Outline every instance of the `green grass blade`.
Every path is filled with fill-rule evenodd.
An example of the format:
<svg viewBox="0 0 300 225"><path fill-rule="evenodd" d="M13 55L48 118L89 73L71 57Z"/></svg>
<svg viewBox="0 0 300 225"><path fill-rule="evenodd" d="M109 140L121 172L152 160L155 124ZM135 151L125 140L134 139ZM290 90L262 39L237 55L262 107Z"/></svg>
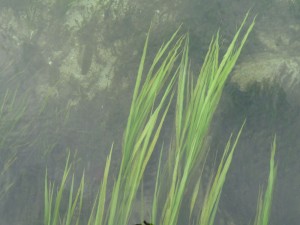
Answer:
<svg viewBox="0 0 300 225"><path fill-rule="evenodd" d="M113 146L112 145L109 156L107 158L105 167L104 174L101 186L100 193L98 201L98 205L96 214L95 218L95 222L94 225L99 225L103 224L104 214L104 210L106 198L106 193L109 170L111 162L111 158Z"/></svg>
<svg viewBox="0 0 300 225"><path fill-rule="evenodd" d="M257 209L257 213L254 224L257 225L268 225L269 223L269 219L271 211L272 199L273 191L277 173L277 164L275 163L276 143L276 137L275 135L273 142L271 150L269 174L268 182L266 190L263 197L262 191L260 190L258 201Z"/></svg>

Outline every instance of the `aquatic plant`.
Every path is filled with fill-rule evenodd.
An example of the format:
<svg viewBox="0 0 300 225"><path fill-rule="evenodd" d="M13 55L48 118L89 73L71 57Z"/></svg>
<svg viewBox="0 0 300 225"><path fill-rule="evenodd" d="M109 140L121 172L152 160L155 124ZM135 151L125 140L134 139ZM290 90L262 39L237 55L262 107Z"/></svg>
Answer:
<svg viewBox="0 0 300 225"><path fill-rule="evenodd" d="M22 119L23 119L27 109L27 96L25 93L23 98L20 100L16 97L19 93L18 90L12 91L8 89L3 93L4 95L0 97L0 142L1 162L0 185L0 199L4 196L7 191L11 188L15 180L8 176L6 178L6 174L9 174L9 169L14 163L17 158L18 152L28 143L25 140L24 135L28 133L29 129L30 122L23 123Z"/></svg>
<svg viewBox="0 0 300 225"><path fill-rule="evenodd" d="M74 179L74 175L73 173L70 189L68 206L66 216L60 219L59 211L61 208L61 204L63 193L66 183L71 167L69 160L70 154L69 152L66 162L66 164L61 182L56 195L55 203L53 197L54 187L54 183L48 183L47 176L47 170L46 173L45 181L44 204L45 202L44 209L44 225L54 225L59 224L70 225L72 221L76 221L75 224L77 225L79 222L80 213L82 208L82 203L84 187L84 175L83 175L78 189L75 194L75 198L73 200ZM78 214L75 214L75 210L79 212Z"/></svg>
<svg viewBox="0 0 300 225"><path fill-rule="evenodd" d="M273 191L277 173L277 165L275 162L275 158L274 160L276 149L276 137L275 135L273 142L271 150L270 165L269 171L269 175L267 187L264 196L262 190L260 190L258 200L257 208L257 212L255 220L254 225L268 225L269 223L269 219L271 210Z"/></svg>
<svg viewBox="0 0 300 225"><path fill-rule="evenodd" d="M188 35L178 36L179 30L159 49L143 81L143 76L149 37L147 36L139 67L128 120L123 139L121 164L112 187L109 200L107 188L110 167L112 150L107 158L103 179L99 187L99 192L95 201L87 225L121 225L128 224L135 198L149 160L154 151L171 102L176 97L175 134L171 144L169 157L163 166L160 158L156 180L151 219L152 224L177 224L183 199L192 173L196 167L197 163L204 165L208 150L204 144L214 112L219 102L223 88L229 74L234 66L244 44L254 25L254 20L241 38L240 36L248 15L247 15L241 25L227 51L219 64L219 33L213 38L201 70L195 84L189 68L188 52L189 40ZM194 221L185 221L185 224L194 223L192 224L213 225L221 194L233 153L242 130L242 127L231 145L231 137L226 146L218 168L216 174L211 176L200 212L195 206L195 202L203 186L201 180L201 173L193 191L190 206L190 220L192 214L198 215ZM59 211L63 192L69 172L68 157L64 175L54 201L53 184L48 184L46 173L45 184L45 225L58 225ZM82 208L82 195L84 187L83 177L73 200L74 183L72 178L68 205L66 215L61 216L61 223L70 224L72 220L78 225L78 218L74 214L74 208ZM265 218L262 224L260 217L268 218L270 210L270 198L275 175L274 166L275 140L272 152L269 183L263 203L260 196L258 209L257 224L265 225L269 222ZM177 90L174 89L177 81Z"/></svg>
<svg viewBox="0 0 300 225"><path fill-rule="evenodd" d="M177 219L181 208L181 203L183 199L185 190L189 181L190 175L195 167L196 162L204 163L205 158L207 154L207 148L204 147L204 142L215 110L219 102L225 82L235 63L248 36L254 25L254 20L242 38L240 45L237 44L237 40L248 16L246 16L228 49L219 64L219 34L217 33L216 38L212 39L209 49L195 85L193 85L193 80L189 81L184 80L189 77L188 64L188 39L186 39L186 43L184 48L179 78L178 87L177 103L175 125L176 129L175 144L170 151L175 152L175 160L173 168L171 169L172 173L169 175L172 179L169 189L168 195L159 224L176 224ZM229 154L230 140L227 145L221 163L206 199L204 203L199 224L212 224L215 214L223 184L230 164L232 156L238 137L232 146Z"/></svg>

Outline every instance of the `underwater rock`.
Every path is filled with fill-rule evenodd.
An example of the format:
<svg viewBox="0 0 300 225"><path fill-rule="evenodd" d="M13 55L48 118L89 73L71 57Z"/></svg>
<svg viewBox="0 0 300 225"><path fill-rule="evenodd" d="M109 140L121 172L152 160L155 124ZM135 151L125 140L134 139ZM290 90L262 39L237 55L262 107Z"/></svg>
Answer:
<svg viewBox="0 0 300 225"><path fill-rule="evenodd" d="M236 66L236 68L232 75L231 82L237 85L240 91L245 92L249 91L252 86L257 85L263 89L264 87L276 85L284 91L288 102L293 105L296 104L300 104L298 100L300 97L300 57L289 57L285 55L276 54L268 53L263 53L252 56L243 62Z"/></svg>
<svg viewBox="0 0 300 225"><path fill-rule="evenodd" d="M92 63L93 55L93 46L90 44L88 44L84 46L83 54L82 58L81 67L81 73L82 75L86 75L89 71L91 67Z"/></svg>

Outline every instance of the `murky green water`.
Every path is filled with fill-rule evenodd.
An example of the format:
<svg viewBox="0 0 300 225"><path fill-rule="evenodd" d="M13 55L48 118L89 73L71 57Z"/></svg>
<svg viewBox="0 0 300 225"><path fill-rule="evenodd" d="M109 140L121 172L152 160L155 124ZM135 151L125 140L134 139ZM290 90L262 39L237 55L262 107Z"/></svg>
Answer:
<svg viewBox="0 0 300 225"><path fill-rule="evenodd" d="M63 173L66 155L70 150L78 185L83 169L86 175L86 191L84 198L83 225L88 215L102 178L105 160L114 141L112 172L117 171L121 153L122 137L128 114L137 70L146 35L152 21L149 52L149 63L161 44L182 24L182 32L188 31L190 36L190 56L195 73L201 66L212 36L220 29L222 43L221 50L225 50L248 9L252 17L257 15L256 25L242 53L231 79L225 89L223 98L211 128L211 163L217 153L222 151L231 132L239 129L243 120L247 117L247 123L237 149L222 196L216 224L244 224L254 220L259 185L264 185L267 177L270 147L275 132L278 138L277 158L279 166L272 213L271 224L285 224L296 225L300 219L300 196L298 192L300 185L299 143L300 71L300 2L290 0L240 1L236 0L140 1L112 0L108 1L46 0L1 0L0 5L0 159L1 172L0 177L0 224L43 224L44 190L44 177L47 166L50 181L59 182ZM146 215L150 208L151 198L159 151L153 157L145 175ZM160 143L171 141L172 127L166 123ZM133 212L132 221L139 222L138 212ZM174 115L172 111L166 120L172 124ZM179 221L183 221L187 213L183 208ZM140 202L136 202L138 211Z"/></svg>

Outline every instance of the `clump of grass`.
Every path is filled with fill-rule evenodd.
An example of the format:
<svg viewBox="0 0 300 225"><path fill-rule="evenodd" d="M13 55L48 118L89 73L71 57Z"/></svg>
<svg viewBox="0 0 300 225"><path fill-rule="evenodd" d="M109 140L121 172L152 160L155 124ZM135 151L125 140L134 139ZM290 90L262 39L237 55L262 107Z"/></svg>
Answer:
<svg viewBox="0 0 300 225"><path fill-rule="evenodd" d="M148 36L146 41L139 68L127 125L125 131L122 152L122 159L117 179L112 191L112 196L108 213L108 224L120 225L128 223L129 217L132 209L132 205L142 178L146 167L157 143L158 138L174 93L172 89L177 77L177 70L174 65L180 52L180 48L184 39L182 37L175 41L174 40L178 31L177 31L166 44L161 47L156 55L150 68L146 76L143 86L141 88L141 83L148 43ZM162 97L158 100L158 96L161 92L163 88ZM175 70L175 74L171 73Z"/></svg>
<svg viewBox="0 0 300 225"><path fill-rule="evenodd" d="M66 214L62 218L59 214L60 209L61 211L61 206L63 194L69 174L71 167L69 163L69 158L70 154L69 152L66 162L66 164L61 182L60 184L54 202L54 194L53 196L54 188L54 183L48 183L47 178L47 172L46 170L45 182L44 205L44 225L54 225L61 224L68 225L73 224L72 222L77 225L79 224L79 218L82 207L82 203L84 187L84 175L83 175L78 189L75 194L75 198L73 200L74 182L74 173L72 176L70 187L69 200ZM75 214L75 209L80 213Z"/></svg>
<svg viewBox="0 0 300 225"><path fill-rule="evenodd" d="M180 66L180 73L179 77L175 126L176 127L175 144L170 151L175 152L174 161L172 172L169 176L172 178L167 197L165 201L161 217L159 221L153 216L155 221L160 224L176 224L177 222L185 190L189 181L190 175L195 166L195 162L203 163L207 152L203 145L214 113L221 96L225 82L234 66L245 42L254 25L254 20L247 30L239 45L237 44L237 40L246 21L246 16L228 49L219 64L219 34L217 33L216 38L212 39L209 49L195 85L192 80L186 80L190 75L188 68L188 38L186 38L186 42L184 46L182 59ZM229 160L225 164L224 169L222 161L213 185L210 190L209 198L205 200L210 204L205 204L202 213L200 223L205 224L214 218L216 207L208 206L211 204L218 205L218 201L226 175L236 143L236 141L227 158L227 153L230 146L227 146L223 157Z"/></svg>
<svg viewBox="0 0 300 225"><path fill-rule="evenodd" d="M110 201L107 203L107 187L112 150L107 159L103 179L87 225L121 225L128 224L135 198L147 165L155 147L172 100L176 96L175 136L170 148L172 152L163 168L160 157L154 195L151 220L154 224L167 224L174 225L178 223L182 203L192 172L195 168L196 162L204 164L207 153L204 143L215 110L218 104L226 81L239 56L240 52L254 25L254 20L241 38L240 34L246 21L247 15L220 63L219 60L219 33L213 38L198 78L195 83L189 69L188 50L189 42L188 35L182 35L176 40L178 29L174 34L159 50L152 63L143 83L142 79L146 57L149 36L147 36L139 68L130 111L126 128L124 134L121 165L111 191ZM237 142L241 133L242 127L232 145L230 138L226 146L216 174L211 179L206 192L202 209L197 214L196 224L207 225L213 225L221 193ZM70 169L67 163L61 184L56 195L55 204L53 200L53 186L45 180L45 225L58 225L59 211L63 191ZM83 177L73 200L73 177L71 183L71 191L66 215L62 217L61 224L70 224L70 221L75 221L78 225L78 218L74 219L74 210L77 206L81 210L84 185ZM201 173L200 178L195 186L190 205L190 216L196 211L195 204L201 186ZM265 216L269 211L270 205L264 203L260 208L267 208L261 213ZM266 197L273 193L268 189ZM177 82L177 90L175 91L175 82ZM237 39L241 40L239 45ZM178 61L179 65L175 66Z"/></svg>

